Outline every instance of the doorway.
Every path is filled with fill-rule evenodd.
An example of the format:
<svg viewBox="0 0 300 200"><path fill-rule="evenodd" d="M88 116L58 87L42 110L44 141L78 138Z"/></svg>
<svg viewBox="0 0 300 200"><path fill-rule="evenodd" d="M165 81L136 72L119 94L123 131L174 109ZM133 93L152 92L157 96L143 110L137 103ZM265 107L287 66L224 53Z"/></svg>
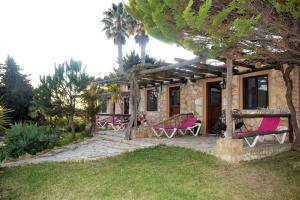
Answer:
<svg viewBox="0 0 300 200"><path fill-rule="evenodd" d="M218 121L221 115L222 109L222 92L220 87L220 83L219 81L217 82L211 82L207 83L207 117L206 115L207 123L207 130L209 134L210 132L216 124Z"/></svg>
<svg viewBox="0 0 300 200"><path fill-rule="evenodd" d="M123 100L124 104L124 108L122 109L124 109L124 113L122 114L129 114L129 98L127 97L126 96Z"/></svg>
<svg viewBox="0 0 300 200"><path fill-rule="evenodd" d="M180 87L178 86L174 87L170 87L169 90L169 115L170 117L175 115L180 114Z"/></svg>

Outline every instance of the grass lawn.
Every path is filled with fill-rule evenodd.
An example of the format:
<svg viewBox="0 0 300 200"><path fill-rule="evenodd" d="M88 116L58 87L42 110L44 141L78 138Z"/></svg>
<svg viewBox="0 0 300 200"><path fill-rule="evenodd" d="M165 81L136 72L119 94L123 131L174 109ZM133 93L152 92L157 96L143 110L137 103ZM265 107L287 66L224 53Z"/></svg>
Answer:
<svg viewBox="0 0 300 200"><path fill-rule="evenodd" d="M231 199L270 199L274 200L291 199L300 199L300 166L296 167L300 160L300 154L295 152L288 152L269 159L258 161L235 164L228 164L211 156L183 148L161 146L154 148L140 150L120 156L93 162L81 163L48 163L0 170L0 199L148 199Z"/></svg>

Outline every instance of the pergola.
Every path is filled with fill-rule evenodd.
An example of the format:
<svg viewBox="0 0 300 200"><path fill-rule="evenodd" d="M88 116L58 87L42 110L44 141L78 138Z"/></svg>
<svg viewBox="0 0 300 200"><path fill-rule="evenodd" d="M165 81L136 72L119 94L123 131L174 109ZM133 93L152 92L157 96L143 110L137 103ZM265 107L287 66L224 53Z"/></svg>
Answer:
<svg viewBox="0 0 300 200"><path fill-rule="evenodd" d="M232 108L232 75L240 75L255 72L271 69L277 69L279 66L274 63L269 63L265 60L258 59L250 61L243 59L234 59L229 63L225 63L226 59L221 57L216 59L212 59L197 57L190 60L175 58L176 64L170 64L155 65L147 64L133 66L127 73L121 74L114 78L104 79L96 79L95 82L99 84L107 84L111 83L126 84L130 86L130 99L131 119L128 127L127 138L130 138L131 129L137 127L137 114L140 97L139 89L143 88L160 86L165 84L186 83L187 81L196 82L196 80L219 77L223 77L226 84L226 97L227 105L226 110L230 110L226 115L228 124L232 124L232 118L230 111ZM227 115L231 115L227 119ZM227 136L231 138L231 135Z"/></svg>
<svg viewBox="0 0 300 200"><path fill-rule="evenodd" d="M128 74L135 70L136 74L136 77L139 84L140 88L147 87L153 87L158 85L178 83L185 83L188 81L194 82L197 80L218 77L226 77L226 66L222 58L211 60L207 60L197 57L190 60L186 60L178 58L175 58L176 64L172 64L162 65L161 64L155 65L148 64L142 65L137 65L132 68L127 74L121 74L113 78L104 79L99 78L95 80L96 83L101 84L117 83L120 84L129 84ZM261 60L252 61L252 62L247 61L240 59L242 60L233 60L233 75L238 75L271 69L276 69L277 65L265 63Z"/></svg>

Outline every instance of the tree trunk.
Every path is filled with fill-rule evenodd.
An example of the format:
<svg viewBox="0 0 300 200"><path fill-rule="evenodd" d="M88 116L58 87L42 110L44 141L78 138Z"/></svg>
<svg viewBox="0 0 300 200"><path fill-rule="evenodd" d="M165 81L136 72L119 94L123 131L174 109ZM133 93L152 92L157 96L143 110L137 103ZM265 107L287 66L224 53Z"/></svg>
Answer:
<svg viewBox="0 0 300 200"><path fill-rule="evenodd" d="M232 68L233 64L232 63L232 59L231 59L227 57L226 62L227 68L226 85L226 128L227 126L226 131L227 135L225 136L228 138L232 138L233 130L232 114L231 110L232 112Z"/></svg>
<svg viewBox="0 0 300 200"><path fill-rule="evenodd" d="M141 50L141 63L144 64L145 64L146 60L145 62L146 54L146 44L141 44L141 48L140 46Z"/></svg>
<svg viewBox="0 0 300 200"><path fill-rule="evenodd" d="M76 139L75 127L74 122L74 116L70 116L69 123L69 124L71 128L72 137L72 141L75 141Z"/></svg>
<svg viewBox="0 0 300 200"><path fill-rule="evenodd" d="M112 121L114 125L115 119L115 109L116 105L115 107L115 102L113 102L113 117Z"/></svg>
<svg viewBox="0 0 300 200"><path fill-rule="evenodd" d="M123 65L123 60L122 49L122 45L120 41L117 46L118 46L118 59L119 69L120 73L123 73L124 72Z"/></svg>
<svg viewBox="0 0 300 200"><path fill-rule="evenodd" d="M296 112L296 110L293 103L292 97L293 87L293 83L290 77L290 74L294 67L293 65L288 65L287 69L283 66L282 65L281 70L286 87L287 88L286 93L286 99L287 103L291 116L291 123L294 133L294 146L295 148L300 147L300 136L299 127L297 123Z"/></svg>
<svg viewBox="0 0 300 200"><path fill-rule="evenodd" d="M130 82L130 112L131 118L130 116L130 121L127 128L125 138L127 139L131 139L131 133L132 129L136 129L137 127L137 120L138 108L140 100L140 93L138 81L137 81L135 72L132 72L128 77L128 78Z"/></svg>

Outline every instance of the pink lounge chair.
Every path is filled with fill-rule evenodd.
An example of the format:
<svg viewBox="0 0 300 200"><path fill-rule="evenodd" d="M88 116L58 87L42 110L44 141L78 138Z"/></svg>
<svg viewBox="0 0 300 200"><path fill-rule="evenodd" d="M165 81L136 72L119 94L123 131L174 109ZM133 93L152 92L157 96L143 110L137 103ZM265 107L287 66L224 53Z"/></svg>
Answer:
<svg viewBox="0 0 300 200"><path fill-rule="evenodd" d="M116 131L124 130L127 126L129 122L128 120L115 120L114 122L110 121L112 122L108 122L108 126L109 125Z"/></svg>
<svg viewBox="0 0 300 200"><path fill-rule="evenodd" d="M197 123L197 117L194 116L187 119L179 125L177 126L168 125L164 126L160 126L152 127L152 129L154 133L157 137L161 137L164 133L168 138L172 138L175 135L178 130L181 135L185 135L187 132L191 132L194 136L197 136L199 134L201 127L201 123ZM197 130L195 134L193 130L195 128L197 128ZM170 132L171 134L167 133Z"/></svg>
<svg viewBox="0 0 300 200"><path fill-rule="evenodd" d="M112 121L112 117L108 117L102 118L101 116L97 115L96 116L96 123L99 127L100 128L106 128L109 122L110 124Z"/></svg>
<svg viewBox="0 0 300 200"><path fill-rule="evenodd" d="M263 118L260 125L257 130L247 131L241 131L235 132L233 138L244 138L247 143L251 148L255 146L257 142L258 141L263 142L264 140L264 136L267 135L271 135L275 137L275 139L280 143L278 144L283 144L285 141L286 136L289 130L288 129L282 130L277 130L278 127L281 119L279 118L281 117L265 117L267 118ZM248 139L248 137L254 137L252 144ZM283 133L283 135L281 139L276 135L279 134L280 134Z"/></svg>

